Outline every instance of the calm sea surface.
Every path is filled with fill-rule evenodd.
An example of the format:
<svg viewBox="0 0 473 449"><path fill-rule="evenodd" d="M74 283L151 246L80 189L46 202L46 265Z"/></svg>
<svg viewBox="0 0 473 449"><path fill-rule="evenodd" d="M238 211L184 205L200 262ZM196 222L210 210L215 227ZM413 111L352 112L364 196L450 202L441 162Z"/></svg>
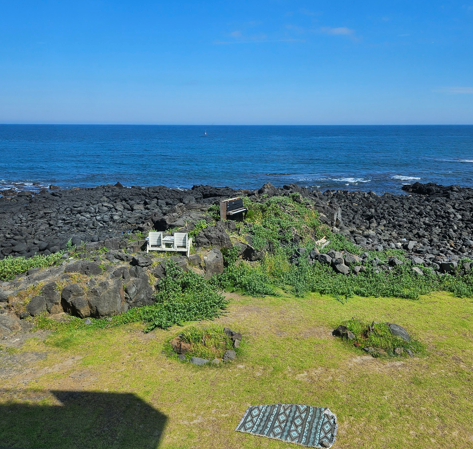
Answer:
<svg viewBox="0 0 473 449"><path fill-rule="evenodd" d="M14 186L34 189L33 182L46 186L53 184L66 188L77 186L88 187L120 181L123 185L165 185L171 187L188 188L195 184L251 188L258 188L268 181L278 186L295 183L320 189L372 190L378 193L389 192L400 193L401 184L420 181L473 187L473 126L179 126L148 126L0 125L0 190Z"/></svg>

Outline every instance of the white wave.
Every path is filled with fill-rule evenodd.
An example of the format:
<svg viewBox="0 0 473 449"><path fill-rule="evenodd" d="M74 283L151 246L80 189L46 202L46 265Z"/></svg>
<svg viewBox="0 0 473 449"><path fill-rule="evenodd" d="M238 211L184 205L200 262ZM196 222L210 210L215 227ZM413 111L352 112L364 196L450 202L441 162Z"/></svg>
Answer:
<svg viewBox="0 0 473 449"><path fill-rule="evenodd" d="M414 177L399 175L394 175L396 176L392 176L391 179L401 180L402 181L419 180L422 178L420 177Z"/></svg>
<svg viewBox="0 0 473 449"><path fill-rule="evenodd" d="M458 162L469 163L473 163L473 160L461 160Z"/></svg>
<svg viewBox="0 0 473 449"><path fill-rule="evenodd" d="M366 183L371 182L371 180L367 180L363 178L335 178L331 180L334 181L338 182L355 183Z"/></svg>

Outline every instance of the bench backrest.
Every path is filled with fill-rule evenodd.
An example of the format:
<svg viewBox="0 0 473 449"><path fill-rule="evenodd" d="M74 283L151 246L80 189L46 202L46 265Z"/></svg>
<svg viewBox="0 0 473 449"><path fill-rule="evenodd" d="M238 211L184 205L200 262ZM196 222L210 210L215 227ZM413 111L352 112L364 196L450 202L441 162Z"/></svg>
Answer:
<svg viewBox="0 0 473 449"><path fill-rule="evenodd" d="M241 198L237 198L232 200L231 200L226 203L226 209L228 212L239 209L243 208L243 199Z"/></svg>
<svg viewBox="0 0 473 449"><path fill-rule="evenodd" d="M175 248L180 247L186 247L187 243L187 239L188 235L187 233L175 233L174 236L174 246Z"/></svg>
<svg viewBox="0 0 473 449"><path fill-rule="evenodd" d="M149 232L149 236L148 234L149 240L149 245L152 246L161 246L162 244L162 237L163 233L161 232Z"/></svg>

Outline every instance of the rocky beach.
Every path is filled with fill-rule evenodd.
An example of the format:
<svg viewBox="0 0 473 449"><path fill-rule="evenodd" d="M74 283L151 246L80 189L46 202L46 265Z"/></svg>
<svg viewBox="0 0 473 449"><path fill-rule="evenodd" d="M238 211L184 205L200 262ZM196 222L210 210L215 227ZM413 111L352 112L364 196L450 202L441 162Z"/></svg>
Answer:
<svg viewBox="0 0 473 449"><path fill-rule="evenodd" d="M399 248L424 257L428 260L455 260L473 256L473 189L420 183L404 186L397 196L387 193L383 195L362 191L318 191L292 184L277 188L268 183L258 190L237 190L226 187L196 186L188 190L173 189L161 186L153 187L124 187L118 183L94 188L44 189L35 194L30 191L7 191L0 200L0 259L10 256L30 257L36 254L49 254L66 249L68 245L78 245L82 242L92 246L107 246L113 249L117 241L133 231L165 230L186 225L190 230L209 206L218 204L223 199L236 196L247 196L253 199L263 196L286 196L296 193L313 201L323 221L336 231L346 235L350 240L368 250Z"/></svg>
<svg viewBox="0 0 473 449"><path fill-rule="evenodd" d="M34 325L26 318L47 315L61 320L64 315L72 315L83 319L113 317L134 308L153 305L162 288L161 282L168 274L169 262L186 272L190 271L207 280L224 273L224 253L234 247L237 257L251 264L264 260L264 253L274 254L275 244L286 246L290 252L289 263L296 267L302 262L315 264L338 275L359 275L370 269L374 274L395 273L405 268L407 276L427 276L430 283L447 273L460 277L471 272L473 255L472 220L473 189L418 183L404 187L401 195L377 195L372 192L316 191L293 184L277 188L268 182L257 190L236 190L225 187L195 186L187 191L162 187L125 187L118 183L94 188L53 189L37 192L23 191L0 198L0 258L10 262L18 258L25 260L38 255L56 258L47 265L34 266L4 279L0 286L0 331L5 335ZM277 241L269 237L257 242L259 232L251 222L237 228L235 221L219 221L218 214L220 200L237 196L247 197L249 204L262 205L269 201L274 208L268 218L286 208L287 218L300 207L307 213L315 214L329 239L345 238L344 250L334 246L325 248L330 242L323 239L307 249L307 236L315 242L317 230L285 222L292 228L290 241L286 239L284 229L279 227ZM146 254L146 234L153 230L168 232L188 232L193 238L193 253L188 257L154 252ZM257 287L256 295L272 293L272 287Z"/></svg>

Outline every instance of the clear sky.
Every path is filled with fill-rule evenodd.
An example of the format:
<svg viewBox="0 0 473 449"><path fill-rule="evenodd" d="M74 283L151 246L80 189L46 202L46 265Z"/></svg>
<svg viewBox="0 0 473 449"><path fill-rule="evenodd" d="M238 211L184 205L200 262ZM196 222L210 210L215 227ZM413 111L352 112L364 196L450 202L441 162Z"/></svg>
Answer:
<svg viewBox="0 0 473 449"><path fill-rule="evenodd" d="M27 0L0 0L0 123L228 124L473 124L473 0L392 0L388 2L369 0L286 1L282 0L221 1Z"/></svg>

